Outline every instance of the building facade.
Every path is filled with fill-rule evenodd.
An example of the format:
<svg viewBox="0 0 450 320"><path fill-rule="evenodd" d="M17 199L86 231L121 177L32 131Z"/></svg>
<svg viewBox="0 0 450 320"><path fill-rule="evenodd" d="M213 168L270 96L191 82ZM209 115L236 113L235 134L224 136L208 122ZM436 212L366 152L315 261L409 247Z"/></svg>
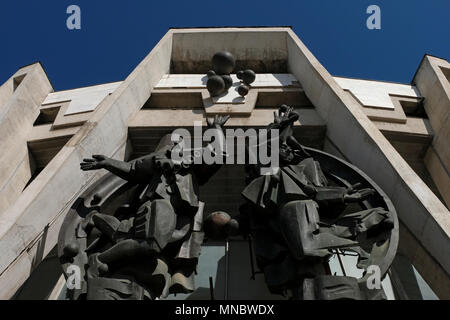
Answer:
<svg viewBox="0 0 450 320"><path fill-rule="evenodd" d="M397 256L383 284L389 299L450 299L450 181L448 171L450 167L450 62L425 54L410 84L405 84L337 77L330 75L292 30L286 27L171 29L124 81L55 92L41 64L37 63L21 68L0 87L0 134L1 138L0 171L0 299L64 298L64 281L55 251L58 234L66 214L80 194L105 172L81 172L78 163L93 154L102 154L123 160L133 159L151 152L163 136L177 128L191 129L197 120L206 125L206 116L231 115L228 128L262 128L273 120L273 113L282 103L294 107L301 117L295 126L295 138L304 145L326 151L359 167L387 193L396 208L400 222L400 240ZM216 299L276 299L265 289L264 280L257 274L252 281L248 242L235 240L225 243L207 243L203 248L197 280L198 290L189 297L180 295L176 299L209 299L209 277L213 277ZM229 97L211 100L203 78L210 67L211 57L219 50L227 50L236 57L236 70L251 68L258 74L256 80L244 101ZM236 216L241 200L243 166L227 164L200 192L208 212L221 210ZM344 256L331 259L330 267L335 274L359 274L352 257Z"/></svg>

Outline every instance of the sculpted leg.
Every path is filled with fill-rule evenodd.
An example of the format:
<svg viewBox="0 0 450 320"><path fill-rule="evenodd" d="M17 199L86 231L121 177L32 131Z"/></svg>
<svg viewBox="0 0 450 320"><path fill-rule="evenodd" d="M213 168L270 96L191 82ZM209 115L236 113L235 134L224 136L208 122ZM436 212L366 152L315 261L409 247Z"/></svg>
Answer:
<svg viewBox="0 0 450 320"><path fill-rule="evenodd" d="M291 253L295 259L300 260L306 257L326 257L329 253L329 249L351 247L357 245L357 242L341 237L338 234L345 231L345 228L336 233L332 232L325 232L320 228L321 224L320 218L317 210L318 208L317 203L311 200L303 200L301 201L293 201L288 203L280 210L279 217L280 227L282 234Z"/></svg>

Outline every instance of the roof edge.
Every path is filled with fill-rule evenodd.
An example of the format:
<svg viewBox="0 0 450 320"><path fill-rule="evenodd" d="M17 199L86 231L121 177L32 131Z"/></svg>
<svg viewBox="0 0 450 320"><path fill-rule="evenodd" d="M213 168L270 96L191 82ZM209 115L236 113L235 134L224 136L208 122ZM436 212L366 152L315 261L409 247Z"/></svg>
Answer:
<svg viewBox="0 0 450 320"><path fill-rule="evenodd" d="M445 58L444 58L437 56L431 54L425 53L419 63L418 67L417 67L415 72L413 76L411 81L411 85L415 85L415 79L418 72L422 64L427 57L431 57L447 61L449 61Z"/></svg>
<svg viewBox="0 0 450 320"><path fill-rule="evenodd" d="M285 28L292 29L292 26L288 25L284 25L278 26L279 25L276 25L272 26L207 26L187 27L170 27L169 30L180 30L187 29L185 30L196 29L258 29L279 28Z"/></svg>

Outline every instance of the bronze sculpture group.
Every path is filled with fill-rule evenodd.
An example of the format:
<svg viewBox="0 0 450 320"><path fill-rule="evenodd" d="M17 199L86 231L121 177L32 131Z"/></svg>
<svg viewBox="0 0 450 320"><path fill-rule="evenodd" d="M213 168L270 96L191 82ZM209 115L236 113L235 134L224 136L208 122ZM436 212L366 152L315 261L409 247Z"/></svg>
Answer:
<svg viewBox="0 0 450 320"><path fill-rule="evenodd" d="M327 267L328 258L340 251L350 251L358 254L358 266L365 270L370 264L381 267L381 276L385 275L395 253L398 238L398 225L395 210L389 200L379 188L359 170L328 154L304 147L293 137L293 126L300 116L290 107L283 105L275 115L274 120L266 129L279 129L279 166L271 175L262 175L259 164L246 165L246 188L241 192L245 202L240 209L240 214L235 220L222 211L204 215L204 206L199 197L199 186L204 184L220 169L220 165L196 164L190 161L172 159L173 149L180 146L169 137L164 137L156 150L144 157L128 162L120 161L97 155L83 161L80 166L84 171L106 169L110 173L95 183L73 207L62 228L59 240L59 253L66 276L70 265L78 265L81 269L81 286L68 291L71 299L162 299L171 294L195 292L195 277L197 264L205 234L208 239L224 239L231 235L241 235L252 240L258 267L264 275L269 291L296 299L385 299L382 289L369 289L365 283L368 275L358 279L352 277L331 275ZM221 131L228 118L216 116L213 123L208 122L209 126ZM211 146L206 146L204 150L211 150Z"/></svg>

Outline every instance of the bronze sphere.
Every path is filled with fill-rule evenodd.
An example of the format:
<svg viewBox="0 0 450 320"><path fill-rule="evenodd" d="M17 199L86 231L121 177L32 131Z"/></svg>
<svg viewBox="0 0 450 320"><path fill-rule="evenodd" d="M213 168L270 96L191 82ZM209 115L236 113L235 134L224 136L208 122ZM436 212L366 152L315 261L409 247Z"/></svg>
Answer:
<svg viewBox="0 0 450 320"><path fill-rule="evenodd" d="M224 51L222 51L217 53L213 56L212 61L213 70L219 75L230 74L233 70L235 66L235 60L233 56L230 52Z"/></svg>

